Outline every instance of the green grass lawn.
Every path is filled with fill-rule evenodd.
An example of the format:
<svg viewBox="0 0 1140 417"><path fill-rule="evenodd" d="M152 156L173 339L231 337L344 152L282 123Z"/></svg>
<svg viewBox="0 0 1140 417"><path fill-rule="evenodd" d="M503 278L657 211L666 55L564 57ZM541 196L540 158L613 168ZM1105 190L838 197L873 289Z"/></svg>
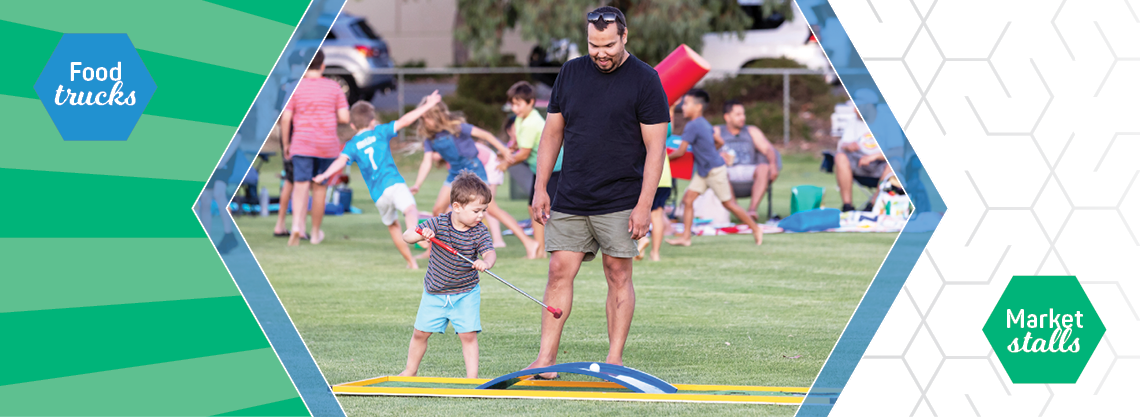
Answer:
<svg viewBox="0 0 1140 417"><path fill-rule="evenodd" d="M661 262L639 261L633 266L638 305L625 355L626 364L673 383L790 386L807 387L813 381L897 234L770 234L761 248L750 244L751 236L695 237L692 248L663 247ZM354 202L365 214L325 218L325 243L288 248L285 239L271 237L274 218L240 217L238 224L330 385L401 372L422 288L423 270L405 270L357 172L353 171ZM792 415L795 406L772 406L493 399L339 397L348 415L444 415L540 413L610 415L685 414ZM541 308L488 276L483 283L480 377L491 378L521 369L533 361L538 349ZM600 260L585 264L576 281L574 310L566 326L558 361L604 361L608 347L604 309L606 288ZM784 172L775 187L777 212L786 215L792 185L809 184L826 186L825 206L838 207L833 176L818 173L818 161L811 155L787 155ZM519 241L509 236L494 271L540 299L545 283L548 264L543 260L526 260ZM458 337L451 334L432 336L419 375L462 378L464 370ZM436 169L417 198L419 209L428 210L446 173ZM519 219L526 215L525 202L508 200L507 187L501 187L497 197L504 208ZM262 185L275 190L278 181L269 178L281 167L276 159L262 168ZM413 174L416 161L402 158L398 162L406 178Z"/></svg>

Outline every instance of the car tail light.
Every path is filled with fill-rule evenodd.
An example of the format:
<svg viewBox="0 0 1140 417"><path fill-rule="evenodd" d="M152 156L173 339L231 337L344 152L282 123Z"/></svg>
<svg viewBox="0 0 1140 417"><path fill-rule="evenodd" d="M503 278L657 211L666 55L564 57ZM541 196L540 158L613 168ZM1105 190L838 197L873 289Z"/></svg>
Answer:
<svg viewBox="0 0 1140 417"><path fill-rule="evenodd" d="M812 34L810 34L806 42L804 43L818 42L816 37L815 36L813 32Z"/></svg>
<svg viewBox="0 0 1140 417"><path fill-rule="evenodd" d="M374 57L379 55L379 51L377 49L364 45L355 45L355 49L361 54L365 57Z"/></svg>

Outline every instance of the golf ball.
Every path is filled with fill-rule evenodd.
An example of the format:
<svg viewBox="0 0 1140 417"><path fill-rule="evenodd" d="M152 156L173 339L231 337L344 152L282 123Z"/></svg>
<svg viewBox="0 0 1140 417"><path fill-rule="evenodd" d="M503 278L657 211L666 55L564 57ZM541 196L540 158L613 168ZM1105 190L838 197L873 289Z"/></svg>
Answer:
<svg viewBox="0 0 1140 417"><path fill-rule="evenodd" d="M590 371L595 372L599 372L600 370L600 366L596 363L592 363L589 367Z"/></svg>

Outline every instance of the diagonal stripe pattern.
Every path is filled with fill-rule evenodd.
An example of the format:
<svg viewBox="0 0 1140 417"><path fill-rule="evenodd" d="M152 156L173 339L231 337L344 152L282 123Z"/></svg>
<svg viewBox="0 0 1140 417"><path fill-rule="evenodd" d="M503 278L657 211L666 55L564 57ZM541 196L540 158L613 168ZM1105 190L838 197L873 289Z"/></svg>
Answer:
<svg viewBox="0 0 1140 417"><path fill-rule="evenodd" d="M10 40L12 59L0 68L0 112L5 118L4 152L0 152L0 176L8 185L18 184L20 198L5 202L0 213L8 222L0 236L0 248L5 254L5 277L0 282L0 329L5 341L0 349L0 415L309 415L308 409L202 229L187 208L193 204L221 151L229 142L310 2L297 0L249 2L234 7L195 0L158 1L120 0L113 4L73 1L51 3L7 2L0 6L0 37ZM127 33L159 88L128 141L113 143L63 142L32 88L63 33Z"/></svg>

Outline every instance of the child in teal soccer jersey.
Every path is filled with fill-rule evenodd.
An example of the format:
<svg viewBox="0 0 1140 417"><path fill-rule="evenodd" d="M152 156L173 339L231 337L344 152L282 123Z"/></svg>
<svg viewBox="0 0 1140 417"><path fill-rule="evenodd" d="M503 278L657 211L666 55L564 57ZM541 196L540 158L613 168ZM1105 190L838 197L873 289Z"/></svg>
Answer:
<svg viewBox="0 0 1140 417"><path fill-rule="evenodd" d="M384 224L388 227L393 242L407 263L409 269L419 269L407 245L401 237L401 230L397 222L400 212L404 214L407 227L413 229L418 222L418 213L413 196L397 168L391 153L390 142L399 130L412 124L429 109L442 99L437 91L425 98L424 104L395 121L379 125L375 119L375 108L367 102L361 101L354 104L350 110L350 126L354 129L359 129L356 135L346 143L340 155L325 172L313 178L319 183L342 170L348 164L353 162L357 163Z"/></svg>

